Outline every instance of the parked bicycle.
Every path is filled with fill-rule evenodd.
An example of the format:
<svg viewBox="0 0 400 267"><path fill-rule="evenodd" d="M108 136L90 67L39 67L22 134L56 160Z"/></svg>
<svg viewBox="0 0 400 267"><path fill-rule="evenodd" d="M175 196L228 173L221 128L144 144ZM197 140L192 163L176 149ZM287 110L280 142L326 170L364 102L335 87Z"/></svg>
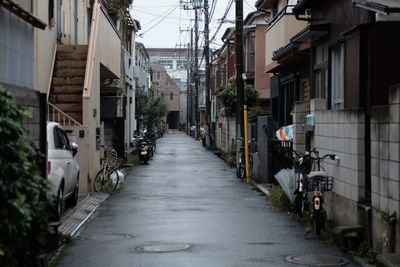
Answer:
<svg viewBox="0 0 400 267"><path fill-rule="evenodd" d="M239 174L238 178L243 179L247 178L246 177L245 158L245 149L242 145L239 149L239 165L238 174ZM251 177L253 169L253 158L252 154L249 153L249 171L250 177ZM255 141L254 137L252 140L248 142L249 144L249 148L251 147L250 145L252 145ZM243 141L243 138L240 138L236 140L239 141Z"/></svg>
<svg viewBox="0 0 400 267"><path fill-rule="evenodd" d="M333 186L333 177L328 175L322 165L322 162L328 157L332 160L340 160L335 154L327 154L323 156L320 156L318 151L314 148L310 153L309 156L316 165L316 170L309 173L307 177L306 188L307 192L312 192L312 198L310 202L312 209L310 209L310 222L311 228L306 232L305 237L314 230L315 233L318 237L321 233L321 230L325 229L327 219L326 212L326 205L325 201L324 192L331 191Z"/></svg>
<svg viewBox="0 0 400 267"><path fill-rule="evenodd" d="M292 150L295 156L296 157L292 157L292 164L295 171L296 184L296 188L294 192L295 197L294 202L295 209L301 218L304 213L304 211L308 209L307 204L308 206L307 195L307 184L308 180L307 175L311 172L313 161L310 156L310 153L306 151L303 155L300 154L294 150Z"/></svg>
<svg viewBox="0 0 400 267"><path fill-rule="evenodd" d="M105 151L105 157L102 161L101 168L97 173L94 179L94 189L98 192L102 191L113 192L117 187L120 179L118 171L123 161L119 159L117 153L114 149L110 149Z"/></svg>

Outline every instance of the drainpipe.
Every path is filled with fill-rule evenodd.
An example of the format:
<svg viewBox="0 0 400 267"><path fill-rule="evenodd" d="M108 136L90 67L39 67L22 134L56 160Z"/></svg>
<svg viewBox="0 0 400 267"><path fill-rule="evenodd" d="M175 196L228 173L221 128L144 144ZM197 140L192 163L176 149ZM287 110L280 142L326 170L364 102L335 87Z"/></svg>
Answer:
<svg viewBox="0 0 400 267"><path fill-rule="evenodd" d="M364 210L365 214L365 227L366 239L368 247L368 248L372 248L373 247L372 234L372 211L371 207L367 206Z"/></svg>
<svg viewBox="0 0 400 267"><path fill-rule="evenodd" d="M387 249L387 253L393 253L395 252L396 234L396 227L397 219L396 212L389 217L388 233L387 240L387 245L386 243Z"/></svg>

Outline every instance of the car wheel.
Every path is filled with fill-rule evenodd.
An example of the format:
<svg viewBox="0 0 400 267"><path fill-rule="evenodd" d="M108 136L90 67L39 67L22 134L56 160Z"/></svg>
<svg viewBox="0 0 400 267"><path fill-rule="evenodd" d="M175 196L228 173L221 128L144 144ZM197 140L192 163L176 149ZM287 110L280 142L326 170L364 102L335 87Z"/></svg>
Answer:
<svg viewBox="0 0 400 267"><path fill-rule="evenodd" d="M65 203L64 200L64 190L62 185L61 185L58 191L57 198L57 215L59 219L60 219L64 210Z"/></svg>

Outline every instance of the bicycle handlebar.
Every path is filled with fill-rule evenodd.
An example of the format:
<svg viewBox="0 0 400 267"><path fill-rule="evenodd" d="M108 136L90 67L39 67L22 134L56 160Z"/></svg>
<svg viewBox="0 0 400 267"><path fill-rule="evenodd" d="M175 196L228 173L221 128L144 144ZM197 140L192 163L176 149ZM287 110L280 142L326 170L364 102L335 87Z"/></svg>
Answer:
<svg viewBox="0 0 400 267"><path fill-rule="evenodd" d="M313 160L323 160L328 157L332 160L339 160L339 158L334 154L327 154L321 157L319 156L319 152L318 152L315 147L313 150L312 149L309 155ZM312 156L312 153L314 153L315 157Z"/></svg>

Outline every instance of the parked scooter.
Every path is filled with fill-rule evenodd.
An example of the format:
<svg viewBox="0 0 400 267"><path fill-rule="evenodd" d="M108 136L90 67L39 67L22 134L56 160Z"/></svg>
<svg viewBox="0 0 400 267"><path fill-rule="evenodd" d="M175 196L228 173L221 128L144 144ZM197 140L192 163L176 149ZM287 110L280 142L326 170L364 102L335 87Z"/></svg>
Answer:
<svg viewBox="0 0 400 267"><path fill-rule="evenodd" d="M140 142L139 140L138 148L138 152L139 160L147 164L147 163L151 156L150 155L150 150L149 145L143 138Z"/></svg>

